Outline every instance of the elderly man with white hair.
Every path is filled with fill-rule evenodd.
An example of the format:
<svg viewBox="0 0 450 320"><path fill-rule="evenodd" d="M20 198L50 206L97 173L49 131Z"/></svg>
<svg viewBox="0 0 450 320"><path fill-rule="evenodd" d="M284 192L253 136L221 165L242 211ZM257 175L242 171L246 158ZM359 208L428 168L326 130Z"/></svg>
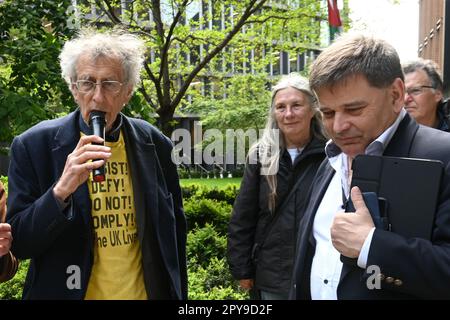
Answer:
<svg viewBox="0 0 450 320"><path fill-rule="evenodd" d="M66 43L60 55L62 74L68 85L79 108L65 117L42 122L15 138L11 147L11 163L9 171L9 192L7 221L12 226L14 240L12 250L19 259L32 259L23 294L24 299L185 299L187 295L187 280L185 250L186 242L186 225L176 167L170 160L172 147L170 140L147 122L127 117L120 112L130 99L139 80L139 74L142 67L144 47L143 41L133 35L118 30L103 32L83 30L76 37ZM93 134L90 118L94 113L105 116L105 136ZM103 167L105 171L104 181L95 179L91 172Z"/></svg>

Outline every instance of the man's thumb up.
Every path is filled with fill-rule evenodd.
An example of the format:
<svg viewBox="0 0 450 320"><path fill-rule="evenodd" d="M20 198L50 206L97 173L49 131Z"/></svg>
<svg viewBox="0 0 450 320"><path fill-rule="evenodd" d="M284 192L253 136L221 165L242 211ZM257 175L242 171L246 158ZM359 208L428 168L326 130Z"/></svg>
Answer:
<svg viewBox="0 0 450 320"><path fill-rule="evenodd" d="M364 199L360 189L356 186L354 186L351 190L351 198L355 209L355 213L359 215L367 215L371 218L370 213L364 201Z"/></svg>
<svg viewBox="0 0 450 320"><path fill-rule="evenodd" d="M331 229L331 238L333 246L342 254L347 257L354 258L358 257L362 246L367 236L374 226L373 220L365 203L361 192L358 187L353 187L351 190L351 198L355 209L355 213L341 212L336 213Z"/></svg>

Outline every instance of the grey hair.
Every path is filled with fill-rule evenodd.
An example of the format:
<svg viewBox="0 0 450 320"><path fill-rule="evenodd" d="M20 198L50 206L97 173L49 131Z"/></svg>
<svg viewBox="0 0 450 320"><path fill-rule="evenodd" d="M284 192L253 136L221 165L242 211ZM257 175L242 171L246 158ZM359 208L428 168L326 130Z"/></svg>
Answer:
<svg viewBox="0 0 450 320"><path fill-rule="evenodd" d="M361 75L365 76L370 85L377 88L384 88L393 83L396 78L404 79L399 57L393 46L383 40L360 34L346 34L337 39L333 44L323 50L311 66L310 79L310 85L312 90L316 92L319 88L326 87L331 87L345 80L351 76L357 75Z"/></svg>
<svg viewBox="0 0 450 320"><path fill-rule="evenodd" d="M136 36L119 29L115 29L104 32L92 29L82 29L75 38L66 42L59 56L62 76L69 85L77 79L76 68L78 60L82 55L89 54L94 60L100 57L112 57L120 59L124 73L124 82L129 85L134 89L140 81L140 73L144 59L144 42Z"/></svg>
<svg viewBox="0 0 450 320"><path fill-rule="evenodd" d="M431 86L436 89L442 92L443 90L443 83L442 78L440 74L439 67L434 61L426 59L419 58L419 59L408 62L402 65L404 74L412 73L419 70L423 70L427 75L431 82Z"/></svg>
<svg viewBox="0 0 450 320"><path fill-rule="evenodd" d="M249 155L257 155L262 167L261 174L265 175L270 189L270 193L268 198L270 210L273 212L275 208L277 181L276 177L279 167L279 162L280 156L286 145L283 134L279 129L275 116L275 106L274 102L276 94L281 90L291 87L300 91L308 97L309 105L314 112L314 115L311 121L311 136L321 139L326 139L326 135L322 123L322 118L321 113L318 107L317 101L311 90L307 79L296 73L292 73L284 76L272 87L271 100L271 104L268 112L268 116L263 135L250 149Z"/></svg>

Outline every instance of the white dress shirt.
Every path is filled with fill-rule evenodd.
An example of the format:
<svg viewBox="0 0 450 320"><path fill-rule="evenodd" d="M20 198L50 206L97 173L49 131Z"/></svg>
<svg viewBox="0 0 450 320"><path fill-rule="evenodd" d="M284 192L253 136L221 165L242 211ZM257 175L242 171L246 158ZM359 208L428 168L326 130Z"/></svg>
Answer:
<svg viewBox="0 0 450 320"><path fill-rule="evenodd" d="M326 145L325 150L328 160L333 169L336 171L326 191L318 208L314 219L312 232L316 242L316 246L312 264L310 281L311 291L311 298L314 300L318 299L333 300L337 300L337 288L339 283L342 266L340 259L340 253L332 246L330 229L336 213L342 211L343 199L342 192L348 199L350 182L348 180L348 156L343 153L338 146L330 140ZM402 120L406 114L406 110L402 109L394 123L366 148L365 154L374 155L382 155L386 146L387 146ZM373 228L367 236L359 255L358 260L358 266L362 268L366 268L369 250L373 234L375 228Z"/></svg>

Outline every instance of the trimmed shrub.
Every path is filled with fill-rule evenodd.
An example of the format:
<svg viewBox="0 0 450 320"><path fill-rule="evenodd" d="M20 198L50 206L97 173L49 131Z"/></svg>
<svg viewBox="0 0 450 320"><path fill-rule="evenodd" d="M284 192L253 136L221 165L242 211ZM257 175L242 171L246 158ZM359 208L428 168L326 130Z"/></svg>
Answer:
<svg viewBox="0 0 450 320"><path fill-rule="evenodd" d="M181 188L184 201L191 199L191 198L212 199L219 201L224 201L232 206L239 191L239 189L234 185L228 185L223 188L218 188L216 187L212 188L202 185L192 183Z"/></svg>
<svg viewBox="0 0 450 320"><path fill-rule="evenodd" d="M221 258L213 257L206 267L198 266L196 263L192 264L198 268L188 268L189 278L189 286L188 299L195 300L242 300L248 298L248 293L239 289L236 281L234 281L229 271L229 268L225 258Z"/></svg>
<svg viewBox="0 0 450 320"><path fill-rule="evenodd" d="M210 224L206 224L204 228L197 228L189 232L187 239L187 247L186 254L190 265L200 265L205 268L206 268L212 258L217 257L221 258L225 257L227 241L226 237L219 234L216 230L214 226Z"/></svg>
<svg viewBox="0 0 450 320"><path fill-rule="evenodd" d="M29 260L24 260L20 262L19 268L14 278L4 283L0 284L0 299L17 300L21 299L22 295L23 285L24 287L25 280L29 265Z"/></svg>
<svg viewBox="0 0 450 320"><path fill-rule="evenodd" d="M208 224L212 224L218 233L224 235L227 233L227 229L231 214L232 206L224 202L220 202L215 200L194 197L184 203L184 209L188 224L188 230L190 231L196 228L202 228Z"/></svg>
<svg viewBox="0 0 450 320"><path fill-rule="evenodd" d="M206 188L204 187L197 190L194 196L199 198L206 199L213 199L218 201L222 201L228 203L229 205L233 205L236 198L239 190L235 187L237 186L230 185L222 189L216 188Z"/></svg>
<svg viewBox="0 0 450 320"><path fill-rule="evenodd" d="M183 186L181 188L182 196L184 201L192 197L196 194L200 187L200 185L198 184L189 184L191 185Z"/></svg>

